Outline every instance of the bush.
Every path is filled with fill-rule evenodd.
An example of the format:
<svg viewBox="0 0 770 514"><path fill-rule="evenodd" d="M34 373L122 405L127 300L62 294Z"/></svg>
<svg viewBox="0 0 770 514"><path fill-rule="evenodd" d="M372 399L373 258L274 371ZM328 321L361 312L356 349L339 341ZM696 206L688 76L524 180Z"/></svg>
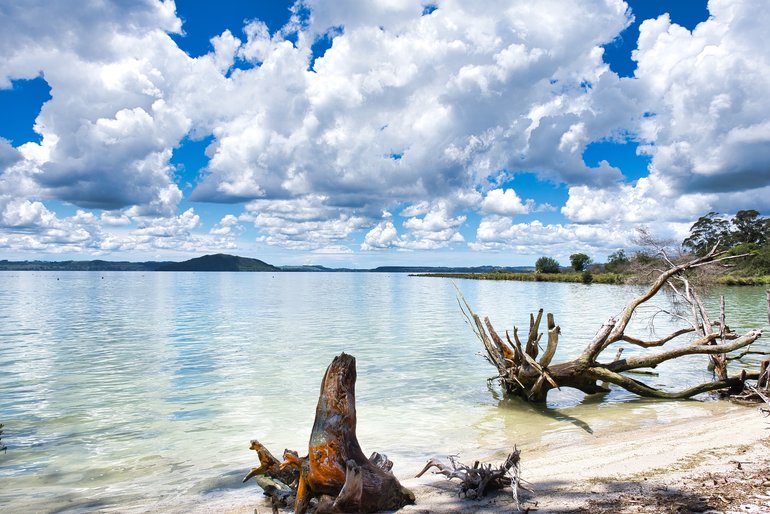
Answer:
<svg viewBox="0 0 770 514"><path fill-rule="evenodd" d="M593 282L593 276L591 272L587 270L584 270L581 275L581 280L583 284L589 284Z"/></svg>
<svg viewBox="0 0 770 514"><path fill-rule="evenodd" d="M541 273L560 273L560 266L558 262L554 258L544 256L539 258L536 262L535 266L536 272Z"/></svg>

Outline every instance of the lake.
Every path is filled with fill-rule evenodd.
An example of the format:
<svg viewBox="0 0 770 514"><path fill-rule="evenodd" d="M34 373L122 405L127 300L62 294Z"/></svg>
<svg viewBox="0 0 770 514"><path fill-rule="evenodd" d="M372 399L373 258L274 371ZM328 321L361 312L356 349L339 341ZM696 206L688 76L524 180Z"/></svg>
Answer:
<svg viewBox="0 0 770 514"><path fill-rule="evenodd" d="M577 355L607 318L616 313L641 290L631 286L456 280L370 273L252 273L0 272L0 422L5 424L2 441L9 449L0 455L0 503L7 512L109 512L182 511L235 498L247 502L260 496L254 484L241 485L241 479L258 460L247 444L256 437L278 456L284 448L306 450L323 371L334 356L344 351L357 357L358 438L366 454L378 450L393 459L397 476L414 475L431 456L460 453L470 459L505 454L516 443L525 451L582 434L669 421L719 408L719 402L672 402L641 400L617 389L601 400L573 391L553 392L546 410L499 398L499 390L486 384L496 371L480 355L482 347L460 313L455 285L479 315L488 315L499 330L527 325L529 313L541 308L553 312L563 332L555 362ZM726 296L728 324L734 329L768 328L764 288L719 288L706 296L713 318L718 318L719 293ZM710 379L705 355L662 365L649 383L677 388ZM647 335L655 308L644 308L632 332ZM658 314L653 321L661 333L671 326L672 320ZM770 351L765 337L754 348ZM667 306L663 296L652 303Z"/></svg>

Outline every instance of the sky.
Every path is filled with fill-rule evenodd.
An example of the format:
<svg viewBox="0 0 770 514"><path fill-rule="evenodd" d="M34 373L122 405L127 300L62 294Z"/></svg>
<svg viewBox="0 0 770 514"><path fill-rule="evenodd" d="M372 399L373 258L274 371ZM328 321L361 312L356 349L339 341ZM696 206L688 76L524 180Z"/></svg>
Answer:
<svg viewBox="0 0 770 514"><path fill-rule="evenodd" d="M619 248L632 248L636 228L645 227L658 238L682 241L695 219L713 210L728 216L744 208L770 214L770 27L770 11L764 0L504 0L476 1L348 0L324 1L82 0L0 0L0 259L182 260L210 253L232 253L282 265L311 264L360 267L387 265L530 265L543 254L568 264L570 254L581 252L600 262Z"/></svg>

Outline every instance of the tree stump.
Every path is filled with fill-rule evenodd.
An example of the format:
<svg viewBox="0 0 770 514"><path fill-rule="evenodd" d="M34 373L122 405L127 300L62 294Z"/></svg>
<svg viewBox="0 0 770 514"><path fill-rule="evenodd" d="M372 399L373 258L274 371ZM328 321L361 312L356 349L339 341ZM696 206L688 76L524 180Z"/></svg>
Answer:
<svg viewBox="0 0 770 514"><path fill-rule="evenodd" d="M385 456L375 452L369 459L363 454L356 435L355 385L356 377L355 357L343 353L334 359L327 369L322 382L314 423L309 442L308 455L300 458L296 452L284 451L284 461L280 464L259 442L253 441L251 448L258 452L261 464L259 468L253 468L244 480L256 476L266 475L282 484L286 481L292 481L289 486L295 493L295 514L304 514L312 508L311 501L317 499L314 509L315 513L369 513L384 510L396 510L415 501L413 493L402 486L390 470L393 464ZM287 477L285 473L289 470L293 473Z"/></svg>

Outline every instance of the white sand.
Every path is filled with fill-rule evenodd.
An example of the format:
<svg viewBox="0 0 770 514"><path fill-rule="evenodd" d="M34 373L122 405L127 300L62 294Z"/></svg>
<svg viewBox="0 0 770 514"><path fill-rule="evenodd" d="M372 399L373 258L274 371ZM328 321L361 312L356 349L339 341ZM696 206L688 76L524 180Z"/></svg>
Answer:
<svg viewBox="0 0 770 514"><path fill-rule="evenodd" d="M610 428L597 434L571 432L563 437L546 437L539 446L521 447L522 478L528 481L535 492L534 496L523 492L522 497L529 501L522 506L536 509L537 513L594 512L588 502L599 499L610 502L618 500L616 507L604 512L659 512L654 507L635 511L628 494L644 495L685 486L704 473L722 473L734 470L740 461L745 469L767 469L770 462L770 421L752 407L729 406L712 410L704 409L697 415L615 432ZM416 504L401 509L398 513L510 513L515 511L510 489L478 501L457 498L457 481L448 481L443 476L427 474L418 479L399 476L403 484L413 490L417 499ZM199 506L186 512L211 512L237 514L266 514L272 512L255 488L245 496ZM735 512L770 512L770 495L766 500L758 499L751 506L742 505ZM491 462L501 462L505 454L500 452ZM465 462L472 462L474 456L468 456ZM734 512L718 510L710 512Z"/></svg>
<svg viewBox="0 0 770 514"><path fill-rule="evenodd" d="M534 499L538 512L569 512L584 508L589 499L630 491L638 492L679 483L702 472L718 472L736 468L736 462L763 464L770 462L770 424L756 409L736 406L715 415L691 418L593 437L587 435L578 441L566 440L529 453L522 447L522 478L530 482L535 491ZM442 478L430 477L403 481L416 492L417 504L404 508L400 512L494 513L513 512L513 503L509 492L481 501L457 500L455 487ZM533 502L523 505L533 507Z"/></svg>

